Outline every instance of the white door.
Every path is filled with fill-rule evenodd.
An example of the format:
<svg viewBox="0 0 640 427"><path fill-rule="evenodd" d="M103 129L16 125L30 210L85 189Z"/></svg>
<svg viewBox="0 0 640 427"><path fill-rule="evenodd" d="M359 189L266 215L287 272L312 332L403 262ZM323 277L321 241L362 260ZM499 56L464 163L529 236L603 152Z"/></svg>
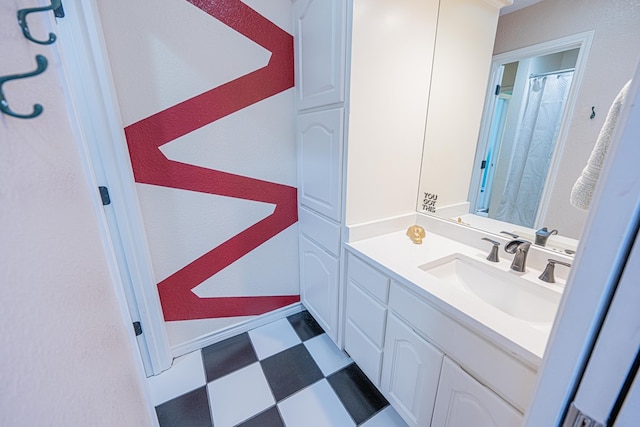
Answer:
<svg viewBox="0 0 640 427"><path fill-rule="evenodd" d="M115 282L120 281L127 299L127 305L132 322L140 322L142 333L138 334L140 327L136 332L142 360L147 375L157 374L170 367L172 358L164 327L164 320L155 284L156 282L149 257L144 229L132 180L123 179L130 173L122 156L111 142L122 139L116 96L108 70L106 49L103 43L99 19L95 11L95 3L78 0L69 0L64 2L65 18L57 21L58 46L61 54L62 64L68 83L73 111L78 123L77 135L84 143L86 151L83 161L88 175L92 176L97 185L109 187L112 203L104 208L108 232L104 237L105 245L110 245L105 250L116 258L112 270Z"/></svg>
<svg viewBox="0 0 640 427"><path fill-rule="evenodd" d="M640 363L640 316L638 311L640 300L640 237L636 236L634 245L628 257L606 316L569 411L563 425L569 427L575 425L589 427L603 426L630 427L640 425L640 404L637 374Z"/></svg>

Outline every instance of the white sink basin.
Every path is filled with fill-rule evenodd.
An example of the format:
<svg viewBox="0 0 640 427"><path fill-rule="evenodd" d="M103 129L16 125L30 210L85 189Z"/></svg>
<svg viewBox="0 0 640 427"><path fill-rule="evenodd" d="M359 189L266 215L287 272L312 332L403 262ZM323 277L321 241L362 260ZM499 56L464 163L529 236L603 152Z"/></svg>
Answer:
<svg viewBox="0 0 640 427"><path fill-rule="evenodd" d="M444 284L454 287L481 300L485 303L513 317L529 323L540 324L549 324L553 322L560 300L560 294L550 289L533 283L520 277L514 272L501 270L495 267L461 254L454 254L420 266L421 269L441 280Z"/></svg>

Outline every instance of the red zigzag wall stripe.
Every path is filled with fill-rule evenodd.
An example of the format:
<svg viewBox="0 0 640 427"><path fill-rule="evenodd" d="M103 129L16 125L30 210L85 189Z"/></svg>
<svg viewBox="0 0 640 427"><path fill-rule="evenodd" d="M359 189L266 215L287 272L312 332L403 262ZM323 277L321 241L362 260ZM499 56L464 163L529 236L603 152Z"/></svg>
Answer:
<svg viewBox="0 0 640 427"><path fill-rule="evenodd" d="M297 221L297 195L296 188L169 160L159 150L160 146L213 122L294 86L293 37L238 0L186 0L271 52L270 62L264 67L157 113L125 128L125 132L136 182L275 204L275 209L272 214L216 247L160 282L158 288L164 315L166 321L256 315L299 301L299 295L279 296L253 296L200 298L191 291L195 287L293 224Z"/></svg>

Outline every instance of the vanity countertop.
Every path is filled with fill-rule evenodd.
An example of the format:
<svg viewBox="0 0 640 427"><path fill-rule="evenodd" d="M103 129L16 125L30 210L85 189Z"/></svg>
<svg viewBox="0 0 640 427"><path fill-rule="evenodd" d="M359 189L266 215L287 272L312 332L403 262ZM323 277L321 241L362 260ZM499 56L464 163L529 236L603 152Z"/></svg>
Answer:
<svg viewBox="0 0 640 427"><path fill-rule="evenodd" d="M534 324L518 319L484 303L475 296L446 285L437 278L419 268L426 263L457 253L482 262L502 271L522 277L537 285L553 290L559 302L564 288L564 282L548 284L539 280L540 271L527 267L527 273L516 273L510 269L511 261L502 250L500 263L491 263L485 259L489 251L483 251L428 231L421 245L413 244L403 231L396 232L345 244L351 251L365 257L374 265L382 269L393 279L405 284L412 284L415 292L422 296L435 307L535 369L540 365L553 323Z"/></svg>

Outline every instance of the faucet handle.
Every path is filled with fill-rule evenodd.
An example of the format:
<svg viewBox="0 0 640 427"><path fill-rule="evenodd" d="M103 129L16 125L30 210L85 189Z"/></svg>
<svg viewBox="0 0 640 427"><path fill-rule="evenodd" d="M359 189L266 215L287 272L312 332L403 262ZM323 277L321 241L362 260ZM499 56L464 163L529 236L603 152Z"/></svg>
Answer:
<svg viewBox="0 0 640 427"><path fill-rule="evenodd" d="M519 235L509 232L505 231L501 231L499 232L510 236L515 239L519 238Z"/></svg>
<svg viewBox="0 0 640 427"><path fill-rule="evenodd" d="M542 274L539 277L539 279L545 282L550 283L555 283L555 275L554 277L555 264L565 265L563 266L571 267L571 264L558 260L552 259L550 258L546 267Z"/></svg>
<svg viewBox="0 0 640 427"><path fill-rule="evenodd" d="M489 242L493 244L493 245L489 254L486 258L488 260L492 262L499 262L498 250L500 243L494 240L490 239L486 237L484 237L480 240L484 240Z"/></svg>

